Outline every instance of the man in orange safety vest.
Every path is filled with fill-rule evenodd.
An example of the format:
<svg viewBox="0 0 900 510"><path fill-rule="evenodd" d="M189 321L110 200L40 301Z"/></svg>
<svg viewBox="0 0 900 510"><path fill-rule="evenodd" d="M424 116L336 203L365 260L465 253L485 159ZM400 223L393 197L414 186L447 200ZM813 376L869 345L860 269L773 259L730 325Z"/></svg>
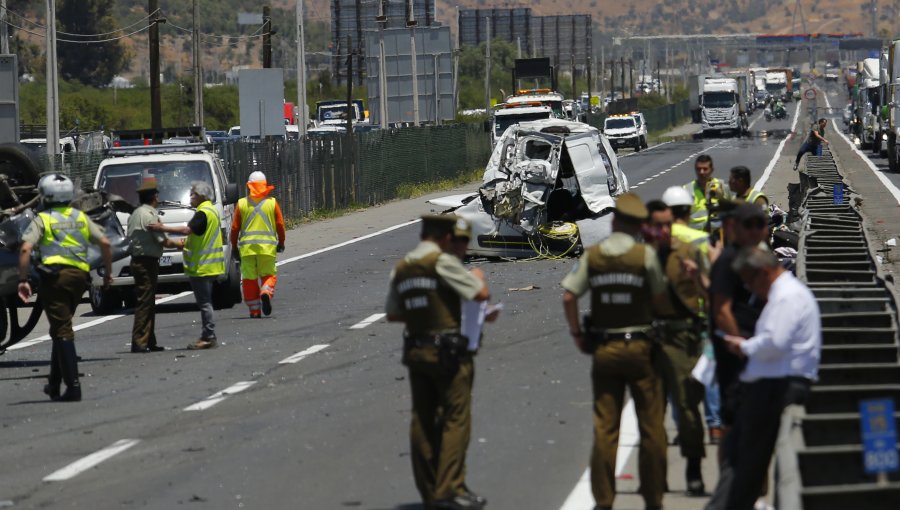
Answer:
<svg viewBox="0 0 900 510"><path fill-rule="evenodd" d="M239 200L234 214L230 237L232 248L240 253L242 278L243 298L249 309L251 318L260 318L263 314L267 316L272 313L272 303L277 279L276 272L276 253L284 252L285 230L282 212L275 198L267 196L274 190L274 186L268 185L263 172L255 171L250 176L247 183L248 197Z"/></svg>

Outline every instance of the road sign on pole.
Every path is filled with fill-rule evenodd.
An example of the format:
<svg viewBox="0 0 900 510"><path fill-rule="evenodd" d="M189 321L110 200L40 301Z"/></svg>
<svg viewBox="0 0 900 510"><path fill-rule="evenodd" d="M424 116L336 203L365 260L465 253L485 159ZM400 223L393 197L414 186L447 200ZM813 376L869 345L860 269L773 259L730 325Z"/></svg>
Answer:
<svg viewBox="0 0 900 510"><path fill-rule="evenodd" d="M805 98L809 100L815 100L816 98L816 90L812 88L808 88L804 93Z"/></svg>
<svg viewBox="0 0 900 510"><path fill-rule="evenodd" d="M884 473L897 471L900 467L900 459L898 459L896 426L894 415L894 401L888 398L864 400L860 402L860 409L861 429L864 459L864 468L867 473Z"/></svg>

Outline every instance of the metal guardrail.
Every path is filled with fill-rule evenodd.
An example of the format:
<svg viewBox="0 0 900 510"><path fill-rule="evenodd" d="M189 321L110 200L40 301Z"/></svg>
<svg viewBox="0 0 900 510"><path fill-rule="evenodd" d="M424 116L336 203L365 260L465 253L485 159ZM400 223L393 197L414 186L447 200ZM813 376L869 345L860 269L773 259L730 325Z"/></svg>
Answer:
<svg viewBox="0 0 900 510"><path fill-rule="evenodd" d="M864 473L860 431L859 400L876 397L900 399L900 347L898 341L897 305L879 272L858 211L850 205L849 193L836 205L832 194L834 187L846 185L830 152L827 148L823 156L809 156L806 169L819 188L805 198L797 268L797 276L806 282L816 297L822 314L823 343L818 383L814 386L804 409L790 409L785 414L776 451L776 481L777 507L816 510L856 508L894 510L900 503L900 475L891 474L887 483L877 484L875 476Z"/></svg>

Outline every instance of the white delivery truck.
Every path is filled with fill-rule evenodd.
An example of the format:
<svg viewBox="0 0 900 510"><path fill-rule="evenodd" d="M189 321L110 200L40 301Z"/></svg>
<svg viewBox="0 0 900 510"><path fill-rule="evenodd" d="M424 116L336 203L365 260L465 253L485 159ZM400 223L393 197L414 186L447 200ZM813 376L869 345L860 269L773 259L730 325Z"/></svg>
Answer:
<svg viewBox="0 0 900 510"><path fill-rule="evenodd" d="M491 127L492 143L495 144L502 136L506 129L513 125L523 122L527 122L552 118L553 112L551 107L537 102L533 103L505 103L497 106L493 114Z"/></svg>

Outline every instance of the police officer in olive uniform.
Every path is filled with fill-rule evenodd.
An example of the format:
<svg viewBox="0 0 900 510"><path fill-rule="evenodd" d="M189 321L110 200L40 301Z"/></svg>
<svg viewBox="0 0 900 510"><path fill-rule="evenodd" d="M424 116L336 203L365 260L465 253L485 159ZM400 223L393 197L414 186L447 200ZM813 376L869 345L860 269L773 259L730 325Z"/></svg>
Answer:
<svg viewBox="0 0 900 510"><path fill-rule="evenodd" d="M38 185L45 209L37 215L25 232L20 250L18 295L25 302L31 297L32 289L28 277L32 251L36 247L40 256L40 292L49 325L49 332L52 342L49 380L43 391L53 400L66 401L81 401L82 394L79 380L72 317L89 283L88 245L92 243L100 246L104 268L104 283L107 287L112 281L112 253L111 244L102 231L84 212L69 206L69 202L74 198L74 184L63 174L51 174L41 178ZM60 385L63 380L66 384L66 391L60 395Z"/></svg>
<svg viewBox="0 0 900 510"><path fill-rule="evenodd" d="M658 364L662 374L665 388L677 412L677 420L679 443L682 456L686 459L686 486L688 496L699 496L705 493L700 461L705 457L703 417L700 411L700 403L704 400L705 386L690 374L703 352L702 328L706 325L702 314L708 283L709 261L695 244L681 241L671 233L673 226L673 211L665 202L655 200L646 204L650 214L648 225L649 241L656 249L668 280L670 303L658 312L657 323L662 336Z"/></svg>
<svg viewBox="0 0 900 510"><path fill-rule="evenodd" d="M471 395L474 373L473 355L467 349L467 339L460 334L461 316L461 300L483 301L489 299L489 291L479 271L468 272L458 258L449 253L454 227L460 219L453 214L422 217L421 242L398 263L393 272L386 306L387 320L405 322L403 362L408 367L412 399L412 416L410 428L411 456L415 482L427 509L458 509L483 508L485 500L468 490L465 483L465 457L470 436L471 418Z"/></svg>
<svg viewBox="0 0 900 510"><path fill-rule="evenodd" d="M615 469L620 420L627 386L635 404L641 438L639 460L640 492L648 509L661 508L666 482L666 439L663 424L665 393L651 358L656 347L652 338L652 324L655 310L661 309L667 302L665 278L654 249L638 240L642 224L648 217L648 211L637 195L628 192L617 198L613 222L613 233L604 241L587 249L563 281L563 305L570 332L579 350L593 357L592 377L594 401L594 444L591 459L591 480L592 490L598 509L611 509L615 496ZM579 321L578 298L589 291L591 295L591 313L583 330Z"/></svg>

